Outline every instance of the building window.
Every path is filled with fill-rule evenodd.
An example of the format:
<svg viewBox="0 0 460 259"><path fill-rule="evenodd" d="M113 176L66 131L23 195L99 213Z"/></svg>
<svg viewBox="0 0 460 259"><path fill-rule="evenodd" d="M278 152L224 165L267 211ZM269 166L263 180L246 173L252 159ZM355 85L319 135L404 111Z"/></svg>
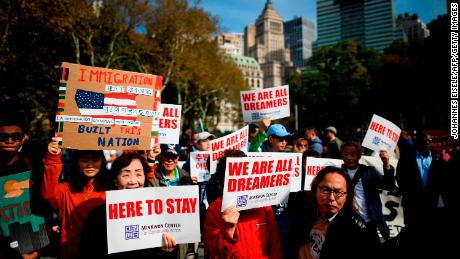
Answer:
<svg viewBox="0 0 460 259"><path fill-rule="evenodd" d="M281 23L274 22L270 22L270 31L273 32L277 33L281 33Z"/></svg>

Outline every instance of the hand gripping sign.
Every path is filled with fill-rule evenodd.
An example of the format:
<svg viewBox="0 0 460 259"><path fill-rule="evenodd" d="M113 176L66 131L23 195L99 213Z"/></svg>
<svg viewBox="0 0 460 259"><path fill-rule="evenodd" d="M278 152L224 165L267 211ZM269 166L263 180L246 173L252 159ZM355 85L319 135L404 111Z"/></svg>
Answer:
<svg viewBox="0 0 460 259"><path fill-rule="evenodd" d="M162 82L162 77L154 75L73 64L64 62L60 69L59 98L58 107L56 115L57 129L57 135L60 139L60 145L65 148L93 150L104 150L108 149L115 150L147 150L151 148L152 137L156 137L157 132L152 132L152 125L153 119L156 115L157 106L160 101L160 94Z"/></svg>
<svg viewBox="0 0 460 259"><path fill-rule="evenodd" d="M112 253L157 247L162 247L162 233L166 232L172 235L176 240L178 244L200 242L200 235L198 185L191 186L175 186L131 189L111 191L107 191L106 195L107 225L107 234L108 252Z"/></svg>
<svg viewBox="0 0 460 259"><path fill-rule="evenodd" d="M290 158L280 157L273 157L269 158L259 157L241 157L237 158L227 157L225 177L222 207L222 211L230 205L235 204L241 210L273 205L287 202L290 193L291 177L291 172L293 172L293 162Z"/></svg>
<svg viewBox="0 0 460 259"><path fill-rule="evenodd" d="M370 125L367 131L364 139L362 145L363 146L375 151L378 152L383 149L389 151L387 152L392 152L395 148L397 144L401 131L401 129L391 122L379 116L374 114L371 121Z"/></svg>
<svg viewBox="0 0 460 259"><path fill-rule="evenodd" d="M289 92L289 85L267 88L260 90L240 91L241 100L243 117L244 122L254 122L261 121L265 117L269 116L273 120L291 116L290 115Z"/></svg>

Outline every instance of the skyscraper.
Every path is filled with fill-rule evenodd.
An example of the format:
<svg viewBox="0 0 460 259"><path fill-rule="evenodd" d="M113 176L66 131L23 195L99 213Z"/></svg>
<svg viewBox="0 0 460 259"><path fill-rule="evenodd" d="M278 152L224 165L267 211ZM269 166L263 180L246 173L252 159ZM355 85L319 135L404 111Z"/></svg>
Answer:
<svg viewBox="0 0 460 259"><path fill-rule="evenodd" d="M397 19L396 20L396 26L403 29L403 30L408 41L420 40L421 39L427 38L430 34L430 33L426 26L420 19L417 14L410 15L407 13L403 14L405 15L398 15Z"/></svg>
<svg viewBox="0 0 460 259"><path fill-rule="evenodd" d="M313 35L314 25L312 22L301 17L297 17L284 23L284 31L285 45L290 51L290 56L292 61L295 68L301 68L304 66L307 59L312 56L312 49Z"/></svg>
<svg viewBox="0 0 460 259"><path fill-rule="evenodd" d="M291 65L289 49L286 49L284 43L283 19L276 13L270 0L267 0L264 9L257 19L255 25L250 24L245 29L244 42L245 40L245 55L248 56L253 57L259 62L264 75L264 88L270 87L279 86L285 83L289 68Z"/></svg>
<svg viewBox="0 0 460 259"><path fill-rule="evenodd" d="M351 39L363 44L367 47L377 49L380 53L395 40L399 39L403 40L403 34L401 29L395 26L394 4L394 0L317 0L317 15L318 39L314 45L314 49L323 46L331 46L340 41Z"/></svg>

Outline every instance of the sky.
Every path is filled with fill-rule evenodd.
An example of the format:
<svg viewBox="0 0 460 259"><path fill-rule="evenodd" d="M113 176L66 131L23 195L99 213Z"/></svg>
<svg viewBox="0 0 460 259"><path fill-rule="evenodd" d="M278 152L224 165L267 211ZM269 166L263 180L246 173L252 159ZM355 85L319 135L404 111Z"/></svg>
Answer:
<svg viewBox="0 0 460 259"><path fill-rule="evenodd" d="M224 32L243 32L245 26L250 23L254 24L256 19L261 13L265 4L266 0L201 0L201 6L212 15L218 17L219 25ZM422 21L427 24L438 16L446 13L446 0L395 0L395 15L402 14L406 12L410 14L417 13ZM316 0L271 0L274 8L284 21L290 20L296 16L305 18L315 23L316 28Z"/></svg>

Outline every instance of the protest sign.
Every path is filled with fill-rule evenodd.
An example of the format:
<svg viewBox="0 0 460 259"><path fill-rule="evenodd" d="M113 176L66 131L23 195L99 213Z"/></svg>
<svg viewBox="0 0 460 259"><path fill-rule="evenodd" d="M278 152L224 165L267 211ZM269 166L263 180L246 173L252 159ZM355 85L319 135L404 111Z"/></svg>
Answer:
<svg viewBox="0 0 460 259"><path fill-rule="evenodd" d="M304 185L304 190L311 190L311 183L313 179L321 169L328 166L341 167L343 163L343 160L337 159L318 158L314 157L307 157L306 160L306 165Z"/></svg>
<svg viewBox="0 0 460 259"><path fill-rule="evenodd" d="M391 191L381 190L380 197L382 204L382 212L389 228L390 232L390 237L394 237L397 236L405 225L404 224L403 209L401 205L401 195L397 192ZM379 233L380 237L382 235Z"/></svg>
<svg viewBox="0 0 460 259"><path fill-rule="evenodd" d="M222 157L225 150L237 150L246 151L248 143L248 126L245 127L225 136L215 139L210 141L211 148L210 155L210 166L209 170L211 174L215 173L218 160Z"/></svg>
<svg viewBox="0 0 460 259"><path fill-rule="evenodd" d="M49 241L44 219L43 217L32 214L30 203L31 193L30 188L32 187L30 179L31 171L0 177L0 235L6 237L10 247L15 249L23 254L32 252L48 245Z"/></svg>
<svg viewBox="0 0 460 259"><path fill-rule="evenodd" d="M198 177L198 182L202 182L207 181L210 179L211 175L207 167L206 162L210 154L209 152L205 151L197 151L195 152L191 152L190 155L190 175Z"/></svg>
<svg viewBox="0 0 460 259"><path fill-rule="evenodd" d="M359 161L360 164L363 164L368 166L372 166L382 175L384 174L383 169L383 163L380 157L376 156L362 156ZM394 158L390 157L390 165L394 167L392 168L396 168L397 166L398 160Z"/></svg>
<svg viewBox="0 0 460 259"><path fill-rule="evenodd" d="M367 131L363 141L362 146L378 152L383 149L387 150L389 152L393 152L397 144L401 131L401 129L391 122L379 116L374 114L371 121L370 125Z"/></svg>
<svg viewBox="0 0 460 259"><path fill-rule="evenodd" d="M243 118L244 122L254 122L261 121L265 117L269 117L273 120L290 116L289 91L289 85L267 88L260 90L241 91L240 93L242 108Z"/></svg>
<svg viewBox="0 0 460 259"><path fill-rule="evenodd" d="M237 158L231 157L227 158L225 177L222 206L222 211L230 205L235 204L241 210L273 205L287 202L290 193L291 173L293 170L293 161L288 158L281 158L273 157L269 158L259 157L241 157Z"/></svg>
<svg viewBox="0 0 460 259"><path fill-rule="evenodd" d="M432 140L430 144L430 148L437 152L441 152L443 150L448 151L451 149L455 149L456 146L460 145L460 139L455 139L450 136L450 131L447 129L443 130L424 130L424 133L430 136Z"/></svg>
<svg viewBox="0 0 460 259"><path fill-rule="evenodd" d="M292 161L292 166L293 171L291 173L291 187L290 191L293 192L297 192L301 190L302 179L301 175L302 165L302 154L300 153L275 152L274 152L249 152L247 153L248 157L264 158L268 158L268 159L273 157L289 159Z"/></svg>
<svg viewBox="0 0 460 259"><path fill-rule="evenodd" d="M181 118L181 105L165 104L159 104L158 109L160 116L154 118L153 127L155 128L157 125L158 131L159 142L163 144L179 144L179 139L181 127L180 128Z"/></svg>
<svg viewBox="0 0 460 259"><path fill-rule="evenodd" d="M106 149L117 150L147 150L151 148L153 135L155 143L158 129L152 130L153 117L158 116L157 107L160 101L160 94L162 82L162 77L148 74L86 66L64 62L61 67L59 90L59 101L56 115L57 129L57 135L60 139L61 147L68 148L91 150L102 150Z"/></svg>
<svg viewBox="0 0 460 259"><path fill-rule="evenodd" d="M107 241L109 254L119 252L135 250L162 246L162 233L168 233L175 238L178 244L200 242L199 206L198 189L197 185L192 186L174 186L130 189L111 191L107 191L106 195L107 225Z"/></svg>

